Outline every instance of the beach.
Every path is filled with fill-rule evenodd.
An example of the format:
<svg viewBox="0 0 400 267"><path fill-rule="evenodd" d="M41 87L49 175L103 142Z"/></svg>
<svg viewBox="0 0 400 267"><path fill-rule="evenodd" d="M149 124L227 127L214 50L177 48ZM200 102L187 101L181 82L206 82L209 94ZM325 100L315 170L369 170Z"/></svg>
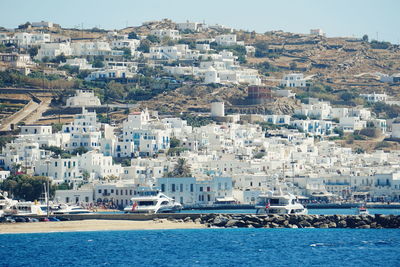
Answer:
<svg viewBox="0 0 400 267"><path fill-rule="evenodd" d="M205 228L205 225L192 222L180 222L170 221L166 219L161 219L159 220L138 221L126 220L87 220L71 221L49 222L20 223L4 224L0 224L0 234L19 233L38 233L61 232L88 231L103 231L126 230L150 230L173 229L194 229Z"/></svg>

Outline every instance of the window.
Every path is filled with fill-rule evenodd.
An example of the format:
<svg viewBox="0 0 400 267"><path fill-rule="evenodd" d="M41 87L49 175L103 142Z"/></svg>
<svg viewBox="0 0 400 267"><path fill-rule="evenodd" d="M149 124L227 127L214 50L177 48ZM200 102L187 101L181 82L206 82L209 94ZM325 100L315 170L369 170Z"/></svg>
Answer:
<svg viewBox="0 0 400 267"><path fill-rule="evenodd" d="M203 192L203 187L200 187L199 190L201 192Z"/></svg>
<svg viewBox="0 0 400 267"><path fill-rule="evenodd" d="M180 192L183 192L183 184L180 184Z"/></svg>
<svg viewBox="0 0 400 267"><path fill-rule="evenodd" d="M101 194L102 192L101 188L100 190L99 188L98 193Z"/></svg>
<svg viewBox="0 0 400 267"><path fill-rule="evenodd" d="M174 192L175 192L175 184L172 184L171 187L171 191Z"/></svg>
<svg viewBox="0 0 400 267"><path fill-rule="evenodd" d="M165 184L161 184L161 192L165 192Z"/></svg>
<svg viewBox="0 0 400 267"><path fill-rule="evenodd" d="M190 184L190 192L194 192L194 185L192 184Z"/></svg>

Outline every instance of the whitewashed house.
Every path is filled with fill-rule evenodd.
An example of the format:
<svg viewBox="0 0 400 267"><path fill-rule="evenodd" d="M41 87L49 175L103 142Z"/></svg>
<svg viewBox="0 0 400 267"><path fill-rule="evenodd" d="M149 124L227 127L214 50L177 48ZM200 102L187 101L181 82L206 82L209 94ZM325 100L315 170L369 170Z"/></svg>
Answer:
<svg viewBox="0 0 400 267"><path fill-rule="evenodd" d="M173 40L177 40L181 39L181 37L178 30L166 29L155 29L150 32L150 34L156 36L162 40L164 38L169 38Z"/></svg>
<svg viewBox="0 0 400 267"><path fill-rule="evenodd" d="M101 103L98 97L94 95L94 94L93 90L92 90L81 89L76 91L76 95L67 99L66 104L67 107L80 107L95 106L99 106L102 104Z"/></svg>
<svg viewBox="0 0 400 267"><path fill-rule="evenodd" d="M38 54L34 57L36 58L34 59L41 60L45 57L50 58L48 59L53 59L58 56L62 54L66 56L70 56L72 55L72 51L69 43L43 43L45 44L41 44L40 49L39 47Z"/></svg>
<svg viewBox="0 0 400 267"><path fill-rule="evenodd" d="M304 75L300 73L293 73L289 74L285 74L280 83L281 86L286 87L305 87L306 85L306 79L304 79Z"/></svg>

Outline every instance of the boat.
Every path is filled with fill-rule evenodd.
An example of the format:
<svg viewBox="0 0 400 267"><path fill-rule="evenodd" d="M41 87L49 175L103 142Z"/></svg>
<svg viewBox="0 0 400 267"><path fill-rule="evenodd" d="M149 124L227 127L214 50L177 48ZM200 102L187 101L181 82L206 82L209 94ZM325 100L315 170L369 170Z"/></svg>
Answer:
<svg viewBox="0 0 400 267"><path fill-rule="evenodd" d="M76 205L59 204L58 206L53 207L52 214L57 215L76 214L86 214L93 213L93 212L80 206Z"/></svg>
<svg viewBox="0 0 400 267"><path fill-rule="evenodd" d="M291 193L283 193L279 187L279 190L273 191L268 192L267 194L263 194L259 195L256 206L256 214L280 214L299 215L303 215L308 214L308 210L302 204L298 202L297 198Z"/></svg>
<svg viewBox="0 0 400 267"><path fill-rule="evenodd" d="M11 207L16 203L19 201L13 200L8 198L8 193L6 192L2 192L4 193L0 193L0 217L2 217L10 212Z"/></svg>
<svg viewBox="0 0 400 267"><path fill-rule="evenodd" d="M357 214L360 215L369 215L368 208L367 210L366 206L362 205L364 206L362 206L357 209Z"/></svg>
<svg viewBox="0 0 400 267"><path fill-rule="evenodd" d="M27 202L17 202L12 205L9 210L5 215L18 215L22 216L41 215L46 215L46 206L41 204L37 202L25 201Z"/></svg>
<svg viewBox="0 0 400 267"><path fill-rule="evenodd" d="M131 198L132 205L130 205L124 208L124 212L129 213L155 213L178 212L183 208L181 204L177 202L173 199L160 192L158 189L154 189L150 187L140 187L135 193L134 197Z"/></svg>

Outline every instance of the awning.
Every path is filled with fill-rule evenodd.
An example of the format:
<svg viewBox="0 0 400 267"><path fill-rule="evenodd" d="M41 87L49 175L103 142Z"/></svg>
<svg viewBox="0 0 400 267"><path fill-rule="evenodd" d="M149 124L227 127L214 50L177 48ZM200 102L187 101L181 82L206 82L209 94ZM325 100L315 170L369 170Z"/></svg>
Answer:
<svg viewBox="0 0 400 267"><path fill-rule="evenodd" d="M234 202L237 200L232 197L227 197L225 198L216 198L216 201L219 202Z"/></svg>

